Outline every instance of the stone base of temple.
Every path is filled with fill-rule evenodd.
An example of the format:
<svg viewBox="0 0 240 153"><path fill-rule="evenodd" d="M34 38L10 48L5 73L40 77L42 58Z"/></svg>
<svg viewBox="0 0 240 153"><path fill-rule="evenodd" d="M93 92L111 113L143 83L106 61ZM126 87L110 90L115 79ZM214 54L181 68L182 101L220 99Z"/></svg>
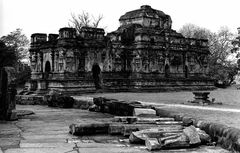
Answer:
<svg viewBox="0 0 240 153"><path fill-rule="evenodd" d="M31 91L37 94L45 94L52 90L58 91L64 94L76 95L84 93L105 92L156 92L173 91L190 90L188 91L199 90L212 90L216 88L214 85L214 81L210 79L183 79L185 78L179 79L170 78L160 79L140 79L118 78L112 78L110 79L102 79L100 84L101 88L97 89L95 87L94 81L91 79L81 79L49 80L37 80L37 84L39 84L35 90L31 88Z"/></svg>

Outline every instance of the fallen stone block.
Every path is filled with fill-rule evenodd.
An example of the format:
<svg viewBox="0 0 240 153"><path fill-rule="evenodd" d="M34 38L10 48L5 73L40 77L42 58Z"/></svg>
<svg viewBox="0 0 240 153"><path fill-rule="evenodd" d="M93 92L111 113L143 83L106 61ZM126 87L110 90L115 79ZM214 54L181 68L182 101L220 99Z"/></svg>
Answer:
<svg viewBox="0 0 240 153"><path fill-rule="evenodd" d="M174 121L174 118L162 118L156 117L158 118L153 118L139 117L138 119L137 117L137 122L135 123L140 124L138 123L143 124L157 124L155 123L159 122Z"/></svg>
<svg viewBox="0 0 240 153"><path fill-rule="evenodd" d="M161 144L159 143L157 138L148 138L145 140L145 144L148 150L153 151L151 150L156 150L161 149Z"/></svg>
<svg viewBox="0 0 240 153"><path fill-rule="evenodd" d="M123 127L123 128L122 132L123 136L130 136L131 133L136 131L145 130L143 129L148 129L152 128L157 127L156 125L152 124L125 124Z"/></svg>
<svg viewBox="0 0 240 153"><path fill-rule="evenodd" d="M94 105L91 106L87 109L90 111L96 112L100 112L100 110L99 106L98 106L94 104Z"/></svg>
<svg viewBox="0 0 240 153"><path fill-rule="evenodd" d="M200 144L201 142L200 137L195 127L193 126L188 126L190 127L185 127L187 128L183 129L183 133L188 137L190 145L191 144Z"/></svg>
<svg viewBox="0 0 240 153"><path fill-rule="evenodd" d="M148 124L123 124L117 123L113 123L109 125L109 128L108 133L111 134L122 134L124 136L129 136L132 132L141 130L146 129L153 128L151 127L156 127L156 125Z"/></svg>
<svg viewBox="0 0 240 153"><path fill-rule="evenodd" d="M107 123L95 123L93 124L81 124L79 125L73 124L69 126L70 131L69 132L74 135L86 135L99 134L108 133L109 124Z"/></svg>
<svg viewBox="0 0 240 153"><path fill-rule="evenodd" d="M115 135L120 134L118 135L122 134L123 128L123 124L119 123L112 123L114 124L110 124L108 130L108 134Z"/></svg>
<svg viewBox="0 0 240 153"><path fill-rule="evenodd" d="M146 108L134 108L133 112L133 116L156 116L156 111L152 109Z"/></svg>
<svg viewBox="0 0 240 153"><path fill-rule="evenodd" d="M175 130L183 130L183 126L181 125L157 125L158 128L164 130L164 131Z"/></svg>
<svg viewBox="0 0 240 153"><path fill-rule="evenodd" d="M198 134L200 138L202 144L210 143L211 141L211 137L204 131L198 128L196 128Z"/></svg>
<svg viewBox="0 0 240 153"><path fill-rule="evenodd" d="M183 125L183 122L181 121L157 121L156 124L159 125Z"/></svg>
<svg viewBox="0 0 240 153"><path fill-rule="evenodd" d="M104 100L104 98L102 97L95 97L97 98L93 98L93 103L98 106L102 105Z"/></svg>
<svg viewBox="0 0 240 153"><path fill-rule="evenodd" d="M183 130L179 130L163 131L162 129L154 128L150 128L152 129L147 129L134 132L132 132L129 138L130 143L145 143L143 142L147 139L145 138L156 138L160 139L158 138L166 137L166 133L168 135L173 135L173 134L175 135L183 132L181 131Z"/></svg>
<svg viewBox="0 0 240 153"><path fill-rule="evenodd" d="M131 124L137 121L138 120L137 117L133 116L115 116L112 121L114 122L118 122L127 123Z"/></svg>
<svg viewBox="0 0 240 153"><path fill-rule="evenodd" d="M163 142L170 139L175 139L181 136L183 134L181 133L166 133L170 135L166 135L158 140L162 141L160 142Z"/></svg>
<svg viewBox="0 0 240 153"><path fill-rule="evenodd" d="M90 106L94 105L92 101L82 100L74 99L73 108L84 109L89 109Z"/></svg>
<svg viewBox="0 0 240 153"><path fill-rule="evenodd" d="M132 132L129 137L129 142L133 144L144 144L147 137L147 135L140 133L142 132L137 131L136 132Z"/></svg>
<svg viewBox="0 0 240 153"><path fill-rule="evenodd" d="M188 126L193 125L193 121L192 117L185 116L182 118L183 124L184 126Z"/></svg>
<svg viewBox="0 0 240 153"><path fill-rule="evenodd" d="M190 147L189 141L188 137L184 134L181 134L181 135L176 138L176 137L171 138L173 139L169 138L171 139L167 139L163 141L161 139L159 140L162 144L162 148L164 149L177 148Z"/></svg>

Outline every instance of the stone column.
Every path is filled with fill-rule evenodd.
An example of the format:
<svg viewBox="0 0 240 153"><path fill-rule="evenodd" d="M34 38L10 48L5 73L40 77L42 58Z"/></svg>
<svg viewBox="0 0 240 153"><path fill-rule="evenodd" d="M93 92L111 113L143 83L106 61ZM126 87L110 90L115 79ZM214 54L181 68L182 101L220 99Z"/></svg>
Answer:
<svg viewBox="0 0 240 153"><path fill-rule="evenodd" d="M55 58L55 51L53 49L51 53L52 67L52 71L53 73L55 69L54 68L55 59L54 61Z"/></svg>
<svg viewBox="0 0 240 153"><path fill-rule="evenodd" d="M55 52L54 59L55 57L54 64L54 71L57 72L58 72L59 69L57 68L59 67L58 64L59 60L58 62L59 58L58 60L59 55L58 52Z"/></svg>

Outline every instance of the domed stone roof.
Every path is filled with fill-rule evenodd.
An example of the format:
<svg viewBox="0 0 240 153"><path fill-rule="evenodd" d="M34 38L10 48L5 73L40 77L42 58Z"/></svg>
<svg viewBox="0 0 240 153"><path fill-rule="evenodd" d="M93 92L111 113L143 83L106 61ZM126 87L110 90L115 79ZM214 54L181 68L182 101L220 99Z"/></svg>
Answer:
<svg viewBox="0 0 240 153"><path fill-rule="evenodd" d="M123 26L130 24L139 24L143 26L144 27L149 27L156 28L154 27L163 28L171 28L172 21L170 16L166 14L162 11L151 8L152 7L148 5L144 5L139 8L141 9L130 11L121 16L119 20L122 27Z"/></svg>
<svg viewBox="0 0 240 153"><path fill-rule="evenodd" d="M143 17L154 18L160 18L165 17L170 15L165 14L163 11L152 9L151 6L147 5L144 5L140 7L141 8L136 10L130 11L126 13L120 17L119 21L128 19L139 18Z"/></svg>

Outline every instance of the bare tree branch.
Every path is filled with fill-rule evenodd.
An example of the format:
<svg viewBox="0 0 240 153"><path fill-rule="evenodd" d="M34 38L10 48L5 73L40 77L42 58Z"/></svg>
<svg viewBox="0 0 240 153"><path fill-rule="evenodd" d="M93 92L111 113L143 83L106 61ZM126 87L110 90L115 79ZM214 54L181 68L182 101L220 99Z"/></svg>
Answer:
<svg viewBox="0 0 240 153"><path fill-rule="evenodd" d="M67 24L69 25L67 26L75 28L77 31L79 33L82 27L91 27L98 28L101 21L102 21L103 17L103 15L100 15L96 18L88 13L88 12L83 11L82 13L77 15L77 17L75 14L71 13L71 19L69 21L71 22Z"/></svg>

